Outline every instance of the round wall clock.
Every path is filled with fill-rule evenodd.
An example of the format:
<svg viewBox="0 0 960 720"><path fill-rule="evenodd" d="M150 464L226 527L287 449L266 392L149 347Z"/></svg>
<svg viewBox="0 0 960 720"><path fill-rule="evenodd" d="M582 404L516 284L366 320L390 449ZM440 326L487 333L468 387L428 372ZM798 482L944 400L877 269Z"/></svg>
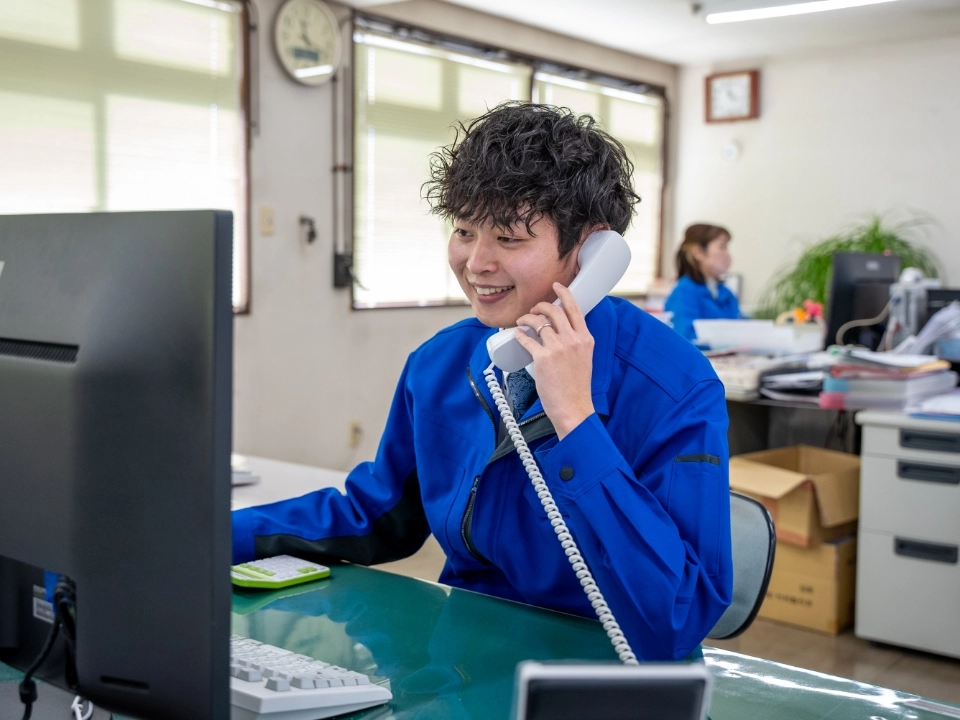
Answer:
<svg viewBox="0 0 960 720"><path fill-rule="evenodd" d="M341 37L338 23L328 6L320 0L287 0L277 12L274 31L275 48L281 64L293 79L306 85L316 86L329 81L337 70L341 56Z"/></svg>

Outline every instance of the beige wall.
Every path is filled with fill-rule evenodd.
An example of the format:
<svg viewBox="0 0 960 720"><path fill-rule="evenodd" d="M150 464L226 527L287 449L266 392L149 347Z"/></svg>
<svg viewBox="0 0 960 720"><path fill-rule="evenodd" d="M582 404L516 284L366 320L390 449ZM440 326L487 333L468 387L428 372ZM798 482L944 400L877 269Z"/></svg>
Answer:
<svg viewBox="0 0 960 720"><path fill-rule="evenodd" d="M234 447L241 452L343 469L374 455L399 373L408 354L436 331L468 315L466 308L433 308L351 311L349 292L332 288L332 190L331 87L306 88L285 77L272 49L272 20L281 0L255 0L260 13L260 133L251 150L252 266L252 313L236 319ZM672 100L677 86L677 68L431 0L412 0L373 8L377 14L532 55L666 86ZM309 246L298 236L297 219L302 213L317 218L318 240ZM257 216L261 205L275 208L276 233L269 237L259 236ZM349 424L356 419L365 428L362 444L354 450L348 447ZM663 216L672 216L669 194ZM667 222L667 238L674 233Z"/></svg>
<svg viewBox="0 0 960 720"><path fill-rule="evenodd" d="M939 223L929 229L929 247L938 254L954 284L960 283L960 69L960 37L870 47L812 57L787 58L720 68L683 68L681 79L678 165L675 188L675 225L678 235L687 224L700 219L726 225L733 233L734 270L745 275L746 304L753 304L773 271L798 253L804 241L823 237L870 212L902 212L912 209L931 215ZM703 121L703 78L714 70L761 67L761 117L757 121L708 125ZM721 149L732 140L743 146L739 160L729 162L721 157Z"/></svg>

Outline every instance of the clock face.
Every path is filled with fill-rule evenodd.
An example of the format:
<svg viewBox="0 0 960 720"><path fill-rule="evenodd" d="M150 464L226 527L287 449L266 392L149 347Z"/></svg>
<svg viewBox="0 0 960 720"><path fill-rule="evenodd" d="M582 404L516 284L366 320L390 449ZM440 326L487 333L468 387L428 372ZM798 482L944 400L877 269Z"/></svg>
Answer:
<svg viewBox="0 0 960 720"><path fill-rule="evenodd" d="M319 0L287 0L278 12L275 27L275 44L277 53L282 65L292 77L303 84L318 85L328 81L334 74L339 64L341 48L339 26L334 16L327 6Z"/></svg>
<svg viewBox="0 0 960 720"><path fill-rule="evenodd" d="M709 119L713 121L722 120L743 119L755 117L753 105L753 78L752 73L747 72L714 77L709 80L710 85L709 102Z"/></svg>

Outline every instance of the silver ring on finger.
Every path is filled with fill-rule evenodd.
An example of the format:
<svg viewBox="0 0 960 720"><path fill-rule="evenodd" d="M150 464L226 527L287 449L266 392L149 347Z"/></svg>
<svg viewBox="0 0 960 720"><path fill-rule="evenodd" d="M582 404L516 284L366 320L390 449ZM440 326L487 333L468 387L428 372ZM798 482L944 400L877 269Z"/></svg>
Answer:
<svg viewBox="0 0 960 720"><path fill-rule="evenodd" d="M539 338L542 330L546 327L552 327L552 323L548 321L537 327L535 331Z"/></svg>

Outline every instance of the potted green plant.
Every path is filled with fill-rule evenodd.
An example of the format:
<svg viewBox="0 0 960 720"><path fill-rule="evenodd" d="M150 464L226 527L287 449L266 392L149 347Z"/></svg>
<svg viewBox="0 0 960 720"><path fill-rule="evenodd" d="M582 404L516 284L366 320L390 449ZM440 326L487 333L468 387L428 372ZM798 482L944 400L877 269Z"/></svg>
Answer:
<svg viewBox="0 0 960 720"><path fill-rule="evenodd" d="M902 268L917 267L928 277L935 278L940 276L940 262L933 253L918 243L917 237L930 222L927 218L913 218L897 223L889 223L880 215L870 215L862 222L821 241L806 246L794 266L781 269L770 281L761 298L755 317L762 318L775 318L782 313L802 306L805 299L826 304L833 254L837 252L866 252L885 253L900 256Z"/></svg>

